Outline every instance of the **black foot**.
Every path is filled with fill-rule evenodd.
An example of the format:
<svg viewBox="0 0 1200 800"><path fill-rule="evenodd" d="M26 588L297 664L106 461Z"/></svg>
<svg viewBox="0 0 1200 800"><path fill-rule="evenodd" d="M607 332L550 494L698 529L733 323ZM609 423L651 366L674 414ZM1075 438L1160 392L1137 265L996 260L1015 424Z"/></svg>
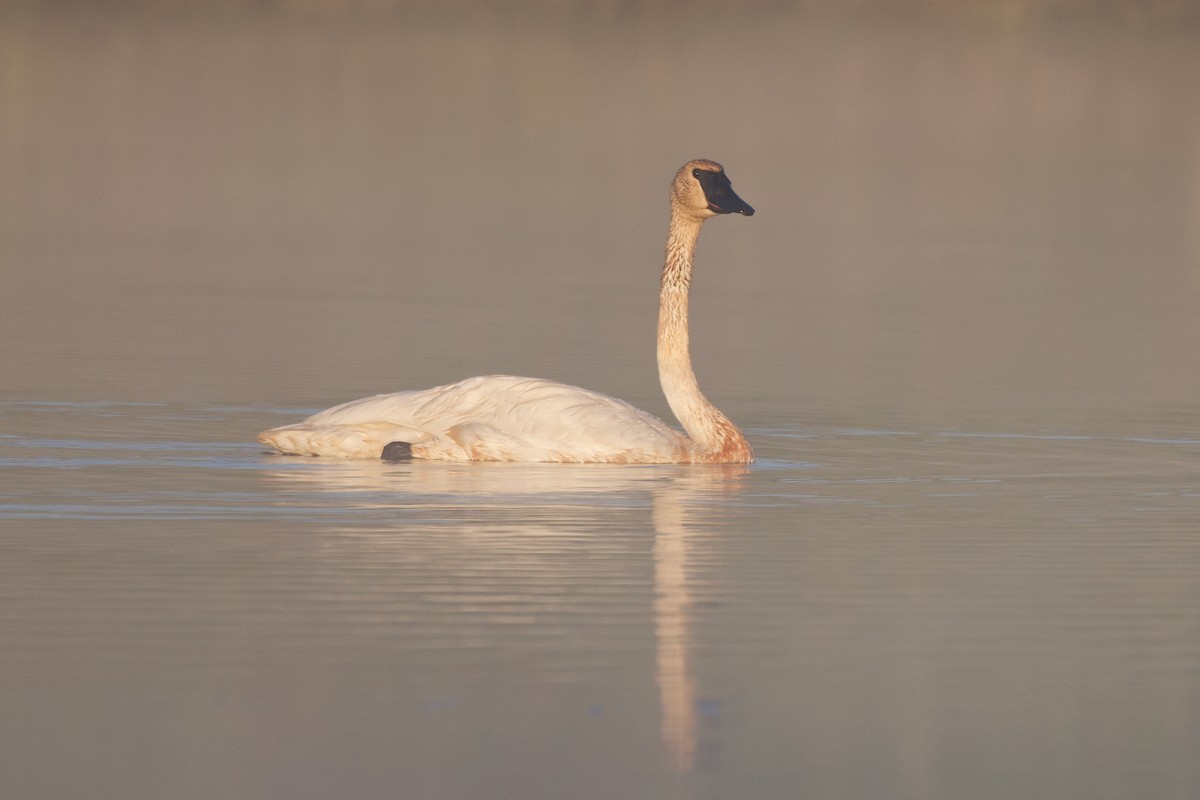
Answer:
<svg viewBox="0 0 1200 800"><path fill-rule="evenodd" d="M384 461L390 462L411 461L413 458L411 443L400 441L388 443L384 448L380 457Z"/></svg>

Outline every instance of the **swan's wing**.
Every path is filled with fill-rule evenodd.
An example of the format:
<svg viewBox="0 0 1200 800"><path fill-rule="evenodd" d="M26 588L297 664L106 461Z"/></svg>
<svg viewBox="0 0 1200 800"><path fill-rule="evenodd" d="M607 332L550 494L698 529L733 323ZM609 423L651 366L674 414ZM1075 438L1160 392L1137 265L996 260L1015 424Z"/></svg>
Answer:
<svg viewBox="0 0 1200 800"><path fill-rule="evenodd" d="M409 441L417 457L465 460L566 461L632 461L647 462L679 460L680 447L686 447L686 439L658 419L616 398L557 382L508 376L485 376L427 390L378 395L346 403L323 411L298 424L263 433L262 442L287 452L310 452L314 454L377 457L388 441ZM354 442L350 447L331 443L339 428ZM313 431L312 439L320 448L304 449L300 431ZM277 446L285 431L291 445L300 450Z"/></svg>
<svg viewBox="0 0 1200 800"><path fill-rule="evenodd" d="M431 438L425 433L405 426L382 422L369 422L357 424L311 424L306 422L271 429L258 434L258 441L282 453L296 455L329 456L345 458L380 458L384 447L391 442L402 441L408 442L421 441Z"/></svg>

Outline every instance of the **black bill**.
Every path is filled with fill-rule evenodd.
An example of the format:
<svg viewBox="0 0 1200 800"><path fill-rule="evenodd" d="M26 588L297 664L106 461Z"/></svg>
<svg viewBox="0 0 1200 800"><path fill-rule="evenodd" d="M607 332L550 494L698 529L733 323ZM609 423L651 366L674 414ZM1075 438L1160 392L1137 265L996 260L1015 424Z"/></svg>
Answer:
<svg viewBox="0 0 1200 800"><path fill-rule="evenodd" d="M738 213L748 216L755 214L755 210L734 192L730 181L723 171L719 172L701 169L696 176L704 191L709 205L709 209L719 214Z"/></svg>

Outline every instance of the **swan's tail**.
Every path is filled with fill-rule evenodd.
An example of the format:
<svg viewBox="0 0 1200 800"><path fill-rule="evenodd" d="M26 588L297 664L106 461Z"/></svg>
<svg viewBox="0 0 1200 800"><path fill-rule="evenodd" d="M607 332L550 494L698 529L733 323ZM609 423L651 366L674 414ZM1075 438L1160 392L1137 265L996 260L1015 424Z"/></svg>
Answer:
<svg viewBox="0 0 1200 800"><path fill-rule="evenodd" d="M389 423L370 423L354 425L314 425L300 423L262 431L256 438L259 442L283 454L353 458L381 458L385 447L392 442L416 442L428 438L428 434L419 430Z"/></svg>

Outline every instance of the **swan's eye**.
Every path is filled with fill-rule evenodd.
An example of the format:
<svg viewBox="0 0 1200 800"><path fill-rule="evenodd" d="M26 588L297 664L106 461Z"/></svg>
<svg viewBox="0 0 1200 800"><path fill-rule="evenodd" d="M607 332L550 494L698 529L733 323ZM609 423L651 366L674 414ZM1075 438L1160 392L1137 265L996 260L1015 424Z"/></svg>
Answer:
<svg viewBox="0 0 1200 800"><path fill-rule="evenodd" d="M694 178L698 179L700 178L701 170L697 168L693 170L692 174Z"/></svg>

